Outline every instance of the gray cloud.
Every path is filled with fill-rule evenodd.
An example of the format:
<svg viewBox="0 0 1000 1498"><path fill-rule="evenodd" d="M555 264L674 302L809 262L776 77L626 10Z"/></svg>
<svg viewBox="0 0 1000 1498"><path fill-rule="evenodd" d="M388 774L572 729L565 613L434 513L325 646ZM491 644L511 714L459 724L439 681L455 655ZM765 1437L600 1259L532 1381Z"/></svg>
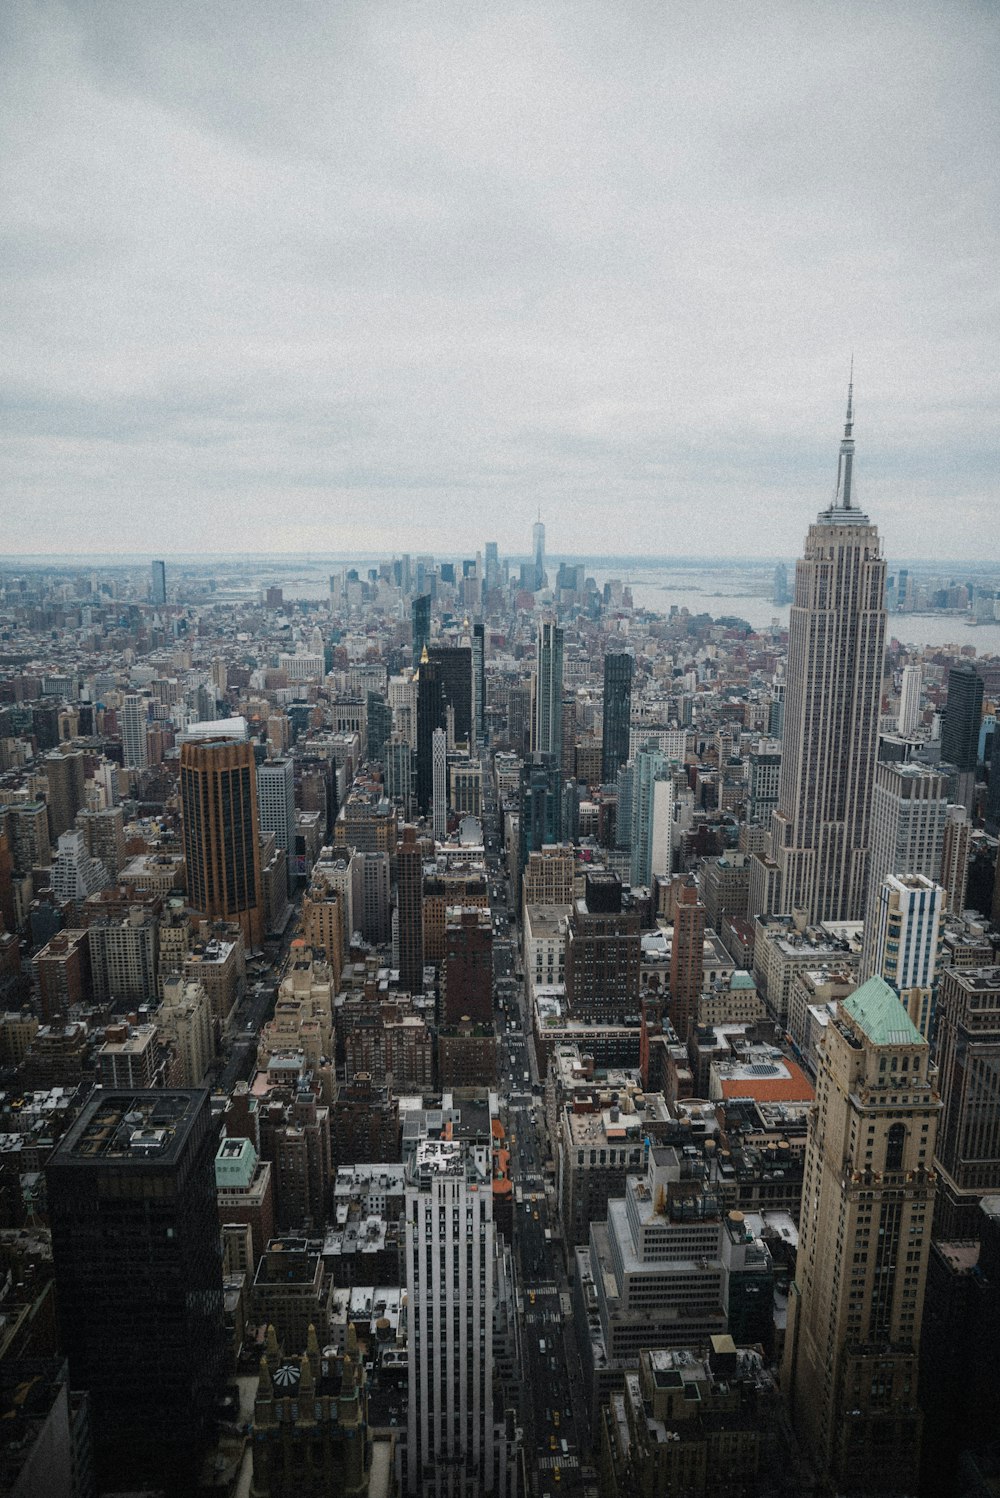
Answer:
<svg viewBox="0 0 1000 1498"><path fill-rule="evenodd" d="M919 5L469 4L16 4L5 7L0 45L0 323L5 347L0 438L4 550L471 548L490 535L521 551L540 504L553 550L660 552L792 553L833 485L848 355L856 350L860 494L897 555L968 556L996 550L997 266L997 23L991 7Z"/></svg>

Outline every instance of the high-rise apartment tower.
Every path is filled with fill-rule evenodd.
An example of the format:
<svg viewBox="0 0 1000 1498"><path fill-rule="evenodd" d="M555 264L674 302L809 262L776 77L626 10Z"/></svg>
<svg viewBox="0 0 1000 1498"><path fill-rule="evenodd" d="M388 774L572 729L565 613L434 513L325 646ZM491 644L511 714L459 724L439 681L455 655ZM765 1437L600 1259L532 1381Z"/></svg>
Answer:
<svg viewBox="0 0 1000 1498"><path fill-rule="evenodd" d="M902 736L909 737L914 733L920 720L922 681L922 667L919 662L904 666L901 677L900 700L898 719L898 729Z"/></svg>
<svg viewBox="0 0 1000 1498"><path fill-rule="evenodd" d="M407 825L402 829L402 838L397 847L397 916L400 984L405 990L415 994L423 993L424 946L423 941L423 856L417 841L414 827Z"/></svg>
<svg viewBox="0 0 1000 1498"><path fill-rule="evenodd" d="M543 621L540 626L536 646L536 663L533 685L532 752L543 754L551 754L561 765L562 751L563 660L564 639L563 630L551 621Z"/></svg>
<svg viewBox="0 0 1000 1498"><path fill-rule="evenodd" d="M291 891L295 881L295 865L296 813L294 797L294 763L290 757L266 760L257 767L257 793L260 829L264 834L273 833L278 847L286 852L288 886Z"/></svg>
<svg viewBox="0 0 1000 1498"><path fill-rule="evenodd" d="M137 693L129 693L124 696L122 710L122 726L123 762L126 768L144 768L148 764L146 734L148 719L146 699Z"/></svg>

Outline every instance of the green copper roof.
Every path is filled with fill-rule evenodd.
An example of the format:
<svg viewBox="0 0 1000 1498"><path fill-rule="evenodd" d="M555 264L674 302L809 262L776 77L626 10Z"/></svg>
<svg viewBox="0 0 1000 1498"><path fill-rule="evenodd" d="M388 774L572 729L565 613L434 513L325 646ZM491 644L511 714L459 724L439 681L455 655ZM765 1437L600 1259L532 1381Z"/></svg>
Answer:
<svg viewBox="0 0 1000 1498"><path fill-rule="evenodd" d="M873 976L844 1001L841 1006L860 1026L874 1045L901 1045L924 1044L924 1038L914 1025L894 990L881 977Z"/></svg>
<svg viewBox="0 0 1000 1498"><path fill-rule="evenodd" d="M731 979L731 990L746 989L751 989L756 987L753 979L750 973L745 970L734 970Z"/></svg>

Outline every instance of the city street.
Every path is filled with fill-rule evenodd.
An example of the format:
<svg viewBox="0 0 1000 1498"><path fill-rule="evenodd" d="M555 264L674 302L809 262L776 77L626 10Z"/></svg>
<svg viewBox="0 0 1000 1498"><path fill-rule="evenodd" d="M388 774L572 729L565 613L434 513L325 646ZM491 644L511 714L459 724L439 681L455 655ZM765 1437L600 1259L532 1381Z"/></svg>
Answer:
<svg viewBox="0 0 1000 1498"><path fill-rule="evenodd" d="M541 1127L541 1083L527 1013L524 982L516 978L518 939L517 921L508 923L508 887L503 863L492 849L502 846L493 795L484 775L483 817L489 867L491 903L494 925L494 979L499 1051L499 1090L506 1103L506 1119L515 1192L513 1240L521 1331L524 1396L521 1414L525 1444L525 1463L533 1493L551 1498L584 1492L583 1468L588 1462L590 1433L581 1421L585 1407L581 1394L581 1372L569 1312L568 1288L558 1243L554 1242L544 1171L546 1149Z"/></svg>

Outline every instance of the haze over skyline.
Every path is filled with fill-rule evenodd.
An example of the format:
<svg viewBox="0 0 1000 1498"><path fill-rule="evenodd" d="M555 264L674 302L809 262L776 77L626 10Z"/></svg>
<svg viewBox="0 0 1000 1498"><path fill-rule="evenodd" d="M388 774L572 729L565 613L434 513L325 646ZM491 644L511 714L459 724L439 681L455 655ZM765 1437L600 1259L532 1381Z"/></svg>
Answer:
<svg viewBox="0 0 1000 1498"><path fill-rule="evenodd" d="M540 506L550 553L790 556L833 491L851 351L855 353L856 500L876 521L888 556L957 559L996 554L997 265L997 21L986 6L769 6L753 11L690 5L459 6L297 5L291 13L250 1L236 12L186 3L162 8L9 4L0 18L0 213L5 359L0 440L4 554L209 551L468 552L494 537L505 552L524 554Z"/></svg>

